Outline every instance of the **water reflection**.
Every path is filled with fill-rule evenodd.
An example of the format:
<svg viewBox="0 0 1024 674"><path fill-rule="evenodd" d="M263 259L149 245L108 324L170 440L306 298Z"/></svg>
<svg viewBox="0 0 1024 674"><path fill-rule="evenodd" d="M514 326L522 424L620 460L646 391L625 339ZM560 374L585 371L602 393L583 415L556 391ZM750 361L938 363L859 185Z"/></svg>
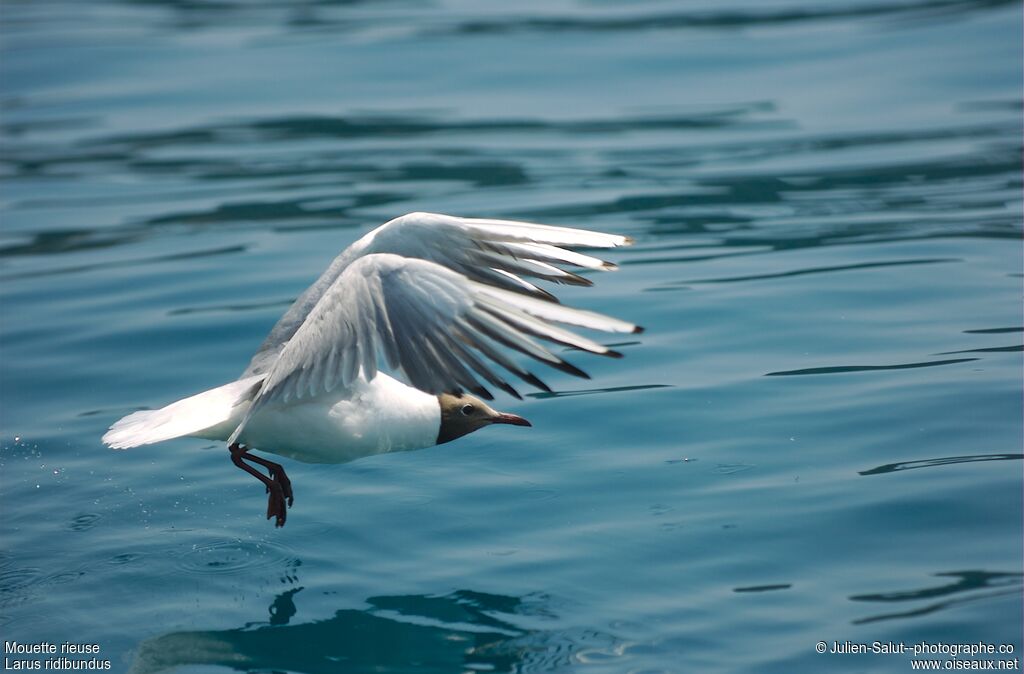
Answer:
<svg viewBox="0 0 1024 674"><path fill-rule="evenodd" d="M527 617L532 625L539 619L550 618L542 604L538 605L528 599L463 590L442 596L412 595L370 597L365 609L340 609L331 618L302 623L294 620L300 612L295 602L304 588L297 587L277 595L269 608L269 619L228 630L173 632L144 641L138 648L131 670L132 674L152 674L187 665L217 666L240 671L287 671L300 673L407 671L446 673L471 670L501 672L544 670L571 665L575 654L602 641L612 643L612 637L589 632L579 638L521 626Z"/></svg>
<svg viewBox="0 0 1024 674"><path fill-rule="evenodd" d="M287 591L277 596L269 608L269 623L274 626L281 625L287 625L291 619L297 612L293 598L293 596L305 588L299 587Z"/></svg>
<svg viewBox="0 0 1024 674"><path fill-rule="evenodd" d="M855 620L854 625L903 618L917 617L969 602L989 600L1009 595L1019 595L1021 582L1024 575L1018 572L992 572L981 570L960 571L936 573L936 577L946 577L956 579L943 585L905 591L856 595L849 597L855 601L898 603L970 593L966 596L953 598L931 603L908 611L880 614Z"/></svg>

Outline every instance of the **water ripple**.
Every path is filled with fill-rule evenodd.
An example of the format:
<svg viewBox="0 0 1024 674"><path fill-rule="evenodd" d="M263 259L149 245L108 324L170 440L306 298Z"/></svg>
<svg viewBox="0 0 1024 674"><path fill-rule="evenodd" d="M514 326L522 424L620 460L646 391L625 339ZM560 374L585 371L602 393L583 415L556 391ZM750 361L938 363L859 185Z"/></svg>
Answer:
<svg viewBox="0 0 1024 674"><path fill-rule="evenodd" d="M517 17L465 21L455 28L456 32L470 34L488 34L518 32L593 32L704 29L720 30L747 27L858 19L875 19L889 17L904 21L915 19L932 19L942 16L951 18L964 13L1000 7L1012 4L1012 0L923 0L916 2L888 3L864 3L833 7L809 5L781 8L678 12L667 12L652 14L631 14L603 17L572 16Z"/></svg>
<svg viewBox="0 0 1024 674"><path fill-rule="evenodd" d="M22 271L0 276L0 280L10 280L78 273L99 270L105 270L138 266L146 266L156 263L183 261L207 257L240 253L247 250L247 246L235 245L203 250L197 250L143 258L112 261L107 261L100 263L88 264ZM0 258L5 253L0 250Z"/></svg>
<svg viewBox="0 0 1024 674"><path fill-rule="evenodd" d="M875 475L915 469L941 466L962 463L1014 460L1024 459L1024 454L1015 454L1005 453L1003 454L987 454L943 457L886 464L867 470L857 472L861 475Z"/></svg>
<svg viewBox="0 0 1024 674"><path fill-rule="evenodd" d="M1004 327L1000 328L977 329L967 330L962 331L968 334L1000 334L1007 333L1024 332L1024 327Z"/></svg>
<svg viewBox="0 0 1024 674"><path fill-rule="evenodd" d="M0 567L0 606L6 606L27 600L31 588L38 583L42 575L41 569L30 567L13 567L9 564L4 564L4 568Z"/></svg>
<svg viewBox="0 0 1024 674"><path fill-rule="evenodd" d="M733 592L740 593L754 593L791 589L794 585L787 583L782 583L780 584L770 584L753 586L739 587L733 588Z"/></svg>
<svg viewBox="0 0 1024 674"><path fill-rule="evenodd" d="M45 593L49 587L73 582L85 576L86 572L83 567L69 570L57 570L46 574L39 568L24 566L16 566L10 558L0 558L0 607L6 607L18 605L29 601L41 593Z"/></svg>
<svg viewBox="0 0 1024 674"><path fill-rule="evenodd" d="M665 285L668 286L699 284L705 284L728 283L793 277L806 275L896 266L905 266L957 262L962 262L961 258L932 258L928 259L918 259L898 260L815 267L779 272L718 278L698 279L675 282Z"/></svg>
<svg viewBox="0 0 1024 674"><path fill-rule="evenodd" d="M260 311L273 308L287 308L294 301L294 297L290 299L259 302L228 304L224 305L189 307L184 307L170 310L166 313L171 316L211 313L233 313L251 311Z"/></svg>
<svg viewBox="0 0 1024 674"><path fill-rule="evenodd" d="M187 552L178 557L176 561L176 567L187 573L200 574L222 574L237 575L250 570L272 567L295 567L296 560L292 551L283 543L266 541L257 542L238 539L226 539L195 545Z"/></svg>
<svg viewBox="0 0 1024 674"><path fill-rule="evenodd" d="M619 32L632 33L687 30L718 31L821 23L880 22L898 23L963 20L964 16L1011 5L1013 0L904 0L900 3L869 0L841 4L801 2L769 6L722 0L710 8L698 7L667 11L651 3L604 6L564 1L545 3L543 13L531 12L529 3L518 12L484 11L472 3L425 3L409 0L370 3L366 0L313 0L292 4L255 0L248 2L230 2L223 0L120 0L121 13L70 3L62 7L61 20L41 21L32 3L13 3L4 22L18 27L21 34L91 35L94 40L126 32L223 32L228 27L253 31L264 41L277 36L308 40L319 36L356 35L362 40L441 39L452 36L579 33L597 35ZM102 30L95 26L102 19Z"/></svg>
<svg viewBox="0 0 1024 674"><path fill-rule="evenodd" d="M945 355L965 353L998 353L1019 352L1024 351L1024 345L1008 345L1010 346L984 347L951 351L937 353L936 355Z"/></svg>
<svg viewBox="0 0 1024 674"><path fill-rule="evenodd" d="M639 385L599 388L564 391L538 392L526 394L526 397L541 399L579 396L632 391L662 388L671 388L673 385L661 384L651 384L647 385Z"/></svg>
<svg viewBox="0 0 1024 674"><path fill-rule="evenodd" d="M961 358L944 360L886 365L859 365L822 367L770 372L763 376L813 375L888 370L911 369L955 364L980 360L976 358Z"/></svg>
<svg viewBox="0 0 1024 674"><path fill-rule="evenodd" d="M93 528L102 516L98 513L83 513L74 517L68 525L68 528L73 531L79 532L86 531Z"/></svg>

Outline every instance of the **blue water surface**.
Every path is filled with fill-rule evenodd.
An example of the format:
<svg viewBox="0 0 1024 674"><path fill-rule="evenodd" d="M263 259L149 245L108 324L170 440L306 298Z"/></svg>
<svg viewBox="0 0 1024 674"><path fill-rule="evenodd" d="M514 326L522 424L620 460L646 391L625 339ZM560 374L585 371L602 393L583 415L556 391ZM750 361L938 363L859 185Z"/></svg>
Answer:
<svg viewBox="0 0 1024 674"><path fill-rule="evenodd" d="M909 672L911 654L817 654L816 643L979 643L1022 650L1021 3L1001 0L648 0L626 4L589 0L507 3L438 1L100 0L93 2L3 0L0 15L0 628L3 640L92 643L118 672ZM339 251L375 225L413 210L528 220L628 234L637 244L607 254L622 270L594 276L595 288L558 288L563 301L641 323L643 335L599 338L626 354L622 361L568 354L592 379L550 373L554 393L498 399L498 407L530 418L533 429L495 427L444 446L328 467L287 462L297 499L284 530L266 522L262 487L232 466L222 444L186 439L122 452L103 448L99 436L119 417L234 380L275 320Z"/></svg>

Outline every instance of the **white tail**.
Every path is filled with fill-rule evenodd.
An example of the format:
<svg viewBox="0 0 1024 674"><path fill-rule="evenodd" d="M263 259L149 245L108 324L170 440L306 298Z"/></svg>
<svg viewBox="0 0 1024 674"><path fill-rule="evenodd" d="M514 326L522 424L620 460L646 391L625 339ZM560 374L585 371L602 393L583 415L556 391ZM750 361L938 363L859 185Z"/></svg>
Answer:
<svg viewBox="0 0 1024 674"><path fill-rule="evenodd" d="M226 439L235 428L227 426L222 434L216 427L237 417L236 422L241 420L249 401L258 389L263 377L259 375L243 379L185 398L157 410L139 411L126 416L115 423L102 438L103 442L112 448L124 449L190 435Z"/></svg>

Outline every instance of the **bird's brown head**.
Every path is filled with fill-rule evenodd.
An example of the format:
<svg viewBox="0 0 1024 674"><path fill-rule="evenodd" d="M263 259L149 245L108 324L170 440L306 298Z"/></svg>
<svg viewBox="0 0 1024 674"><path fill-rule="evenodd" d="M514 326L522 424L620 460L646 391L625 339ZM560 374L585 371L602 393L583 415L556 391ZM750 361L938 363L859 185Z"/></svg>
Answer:
<svg viewBox="0 0 1024 674"><path fill-rule="evenodd" d="M498 412L479 399L469 394L455 395L444 393L437 396L440 405L441 419L437 440L437 444L445 443L492 424L507 424L521 426L532 426L527 420L517 415Z"/></svg>

